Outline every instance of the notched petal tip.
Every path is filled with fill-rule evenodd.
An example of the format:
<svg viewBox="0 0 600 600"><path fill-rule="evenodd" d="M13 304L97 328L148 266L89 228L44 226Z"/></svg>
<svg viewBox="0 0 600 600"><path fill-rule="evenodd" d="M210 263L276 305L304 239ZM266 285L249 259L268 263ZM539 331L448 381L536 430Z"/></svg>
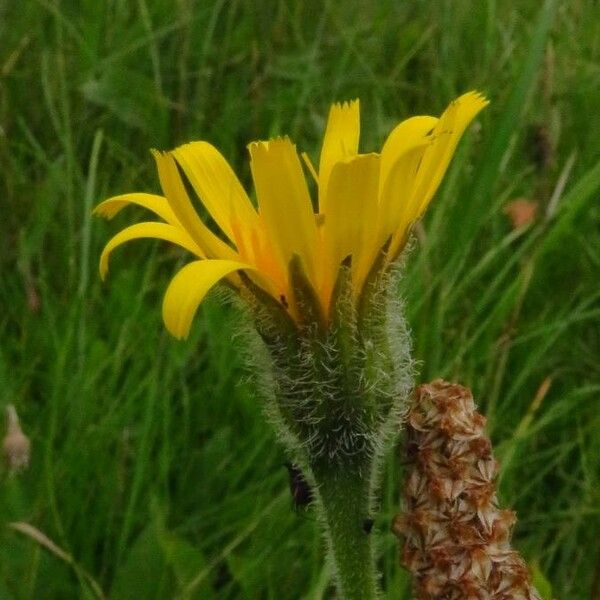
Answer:
<svg viewBox="0 0 600 600"><path fill-rule="evenodd" d="M281 135L265 140L256 140L251 142L246 146L251 155L257 151L269 152L283 146L292 146L295 150L296 146L288 135Z"/></svg>
<svg viewBox="0 0 600 600"><path fill-rule="evenodd" d="M466 107L468 106L477 109L477 112L487 106L490 102L484 94L476 90L472 90L462 95L455 100L454 99L454 103Z"/></svg>
<svg viewBox="0 0 600 600"><path fill-rule="evenodd" d="M122 201L121 199L133 194L124 194L126 195L111 197L101 202L92 209L92 215L110 220L120 212L129 202L127 201Z"/></svg>
<svg viewBox="0 0 600 600"><path fill-rule="evenodd" d="M268 145L268 141L260 140L254 140L246 145L247 150L251 153L255 150L265 145L269 146Z"/></svg>
<svg viewBox="0 0 600 600"><path fill-rule="evenodd" d="M120 211L114 207L107 206L105 201L92 208L92 215L110 220Z"/></svg>
<svg viewBox="0 0 600 600"><path fill-rule="evenodd" d="M341 101L332 103L331 108L330 106L330 111L349 111L358 110L360 107L360 103L359 98L349 100Z"/></svg>
<svg viewBox="0 0 600 600"><path fill-rule="evenodd" d="M106 282L107 277L109 272L109 263L110 255L113 249L112 244L114 236L106 245L103 249L100 257L98 266L100 278L103 283Z"/></svg>
<svg viewBox="0 0 600 600"><path fill-rule="evenodd" d="M99 262L99 272L101 280L104 283L108 274L108 259L104 257L104 252Z"/></svg>
<svg viewBox="0 0 600 600"><path fill-rule="evenodd" d="M344 157L337 161L332 170L337 168L340 164L342 165L363 164L366 162L376 161L380 159L380 153L374 152L367 153L362 153Z"/></svg>

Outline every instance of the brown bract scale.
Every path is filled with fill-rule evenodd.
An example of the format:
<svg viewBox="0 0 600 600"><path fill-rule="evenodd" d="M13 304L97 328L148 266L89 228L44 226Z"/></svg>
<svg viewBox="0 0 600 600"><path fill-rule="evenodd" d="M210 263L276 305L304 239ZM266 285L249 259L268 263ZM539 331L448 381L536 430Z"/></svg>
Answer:
<svg viewBox="0 0 600 600"><path fill-rule="evenodd" d="M494 482L499 466L493 457L490 440L484 433L485 419L476 409L471 393L467 388L440 380L417 387L414 403L408 415L406 448L407 470L404 492L405 513L395 516L391 529L403 542L401 562L413 575L415 598L419 600L540 600L540 596L533 587L524 561L510 545L511 530L516 520L515 512L499 509Z"/></svg>

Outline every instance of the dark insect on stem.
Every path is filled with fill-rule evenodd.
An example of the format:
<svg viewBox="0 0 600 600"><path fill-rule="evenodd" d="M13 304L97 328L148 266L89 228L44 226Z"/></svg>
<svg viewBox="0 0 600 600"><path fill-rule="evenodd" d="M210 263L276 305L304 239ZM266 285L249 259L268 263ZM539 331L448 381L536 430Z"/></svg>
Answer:
<svg viewBox="0 0 600 600"><path fill-rule="evenodd" d="M292 496L294 509L298 509L307 507L312 502L313 498L312 490L307 482L298 466L290 462L286 462L285 465L288 471L289 479L289 488Z"/></svg>
<svg viewBox="0 0 600 600"><path fill-rule="evenodd" d="M363 530L367 535L371 533L372 529L373 529L374 521L372 518L368 518L363 521Z"/></svg>

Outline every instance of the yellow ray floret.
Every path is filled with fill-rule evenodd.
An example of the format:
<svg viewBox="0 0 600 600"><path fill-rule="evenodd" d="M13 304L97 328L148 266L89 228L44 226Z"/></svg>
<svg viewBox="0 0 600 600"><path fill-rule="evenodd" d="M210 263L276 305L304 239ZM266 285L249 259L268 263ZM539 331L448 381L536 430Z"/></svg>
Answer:
<svg viewBox="0 0 600 600"><path fill-rule="evenodd" d="M413 181L410 192L405 198L406 211L394 233L390 250L390 255L395 256L400 249L401 242L405 237L405 229L422 216L440 184L458 144L466 128L480 111L489 103L481 94L474 92L468 92L452 102L437 122L431 133L432 142L424 154L417 170L413 176Z"/></svg>
<svg viewBox="0 0 600 600"><path fill-rule="evenodd" d="M322 313L328 316L331 295L341 264L350 259L353 294L356 300L374 263L385 268L398 256L415 221L421 217L436 192L465 129L487 102L482 95L471 91L452 102L440 118L420 116L407 119L392 130L379 153L359 154L359 100L331 106L317 171L304 152L303 157L317 186L318 196L313 203L296 146L286 137L249 144L250 164L257 200L256 208L224 157L210 144L202 141L185 144L170 152L153 152L164 196L140 193L118 195L99 204L94 213L111 219L130 204L152 211L161 221L140 223L126 228L109 241L100 258L100 273L105 278L111 253L122 244L141 237L165 240L184 248L198 259L179 270L169 285L163 303L163 318L168 329L177 339L187 337L196 310L207 292L223 278L237 287L245 283L236 273L243 269L251 280L289 311L293 320L300 317L289 278L290 262L298 261L322 306ZM196 211L189 190L207 210L213 224L209 226ZM381 249L386 248L386 261L375 263Z"/></svg>
<svg viewBox="0 0 600 600"><path fill-rule="evenodd" d="M326 214L328 201L327 186L329 178L335 164L342 160L350 158L358 153L360 130L359 100L355 100L350 102L333 104L330 110L320 156L318 181L319 185L319 212Z"/></svg>
<svg viewBox="0 0 600 600"><path fill-rule="evenodd" d="M298 255L311 281L316 282L315 248L316 244L316 228L310 196L296 148L288 138L280 138L266 142L255 142L249 145L251 170L258 199L259 211L265 226L265 232L285 273L294 254Z"/></svg>
<svg viewBox="0 0 600 600"><path fill-rule="evenodd" d="M168 330L173 336L179 339L187 337L195 313L207 292L219 281L228 275L238 270L252 269L249 265L237 261L221 260L203 260L190 263L181 269L172 280L167 289L163 302L163 319Z"/></svg>
<svg viewBox="0 0 600 600"><path fill-rule="evenodd" d="M143 207L152 212L165 221L173 225L178 224L178 220L169 204L165 198L157 195L142 193L132 193L113 197L99 204L94 210L94 214L111 219L124 208L131 204Z"/></svg>
<svg viewBox="0 0 600 600"><path fill-rule="evenodd" d="M241 221L247 228L240 233L257 228L258 215L246 193L233 171L222 155L209 143L200 141L186 144L174 150L172 154L181 167L202 202L218 226L231 241L238 244L247 240L240 240L233 224L237 221Z"/></svg>
<svg viewBox="0 0 600 600"><path fill-rule="evenodd" d="M101 255L99 268L102 279L107 276L109 264L109 257L113 250L124 243L138 239L148 238L159 239L173 243L178 245L200 258L205 258L205 255L194 241L185 230L166 223L154 222L143 222L128 227L117 234L107 243Z"/></svg>
<svg viewBox="0 0 600 600"><path fill-rule="evenodd" d="M323 238L325 242L325 255L328 259L326 265L329 270L327 277L328 291L333 286L341 262L348 257L352 257L353 277L356 281L357 271L362 263L362 257L374 235L377 224L375 217L377 206L373 206L373 199L377 199L380 171L380 156L375 153L359 155L336 163L329 177L327 193L328 212L324 215L323 230Z"/></svg>

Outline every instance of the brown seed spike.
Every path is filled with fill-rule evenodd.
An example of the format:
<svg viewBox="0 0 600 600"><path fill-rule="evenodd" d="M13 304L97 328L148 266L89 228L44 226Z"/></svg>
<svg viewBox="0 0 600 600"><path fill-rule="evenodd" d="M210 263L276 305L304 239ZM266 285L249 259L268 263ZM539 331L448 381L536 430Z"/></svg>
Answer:
<svg viewBox="0 0 600 600"><path fill-rule="evenodd" d="M459 385L438 380L418 387L407 421L405 458L407 467L404 495L405 511L393 519L392 530L403 545L401 561L413 576L415 596L418 600L510 599L540 600L540 596L532 585L525 563L509 542L511 530L516 520L515 512L499 509L495 486L498 465L492 456L491 442L484 432L485 418L476 411L471 391Z"/></svg>

